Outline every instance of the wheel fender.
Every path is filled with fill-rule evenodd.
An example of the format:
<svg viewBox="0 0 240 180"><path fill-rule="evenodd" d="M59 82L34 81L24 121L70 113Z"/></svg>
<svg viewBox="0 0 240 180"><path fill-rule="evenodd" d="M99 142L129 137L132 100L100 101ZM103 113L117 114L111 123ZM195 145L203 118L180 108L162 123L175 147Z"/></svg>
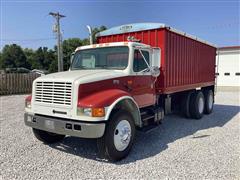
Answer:
<svg viewBox="0 0 240 180"><path fill-rule="evenodd" d="M128 111L132 116L132 117L134 120L135 125L139 127L142 127L141 117L138 105L137 104L134 99L130 96L122 96L115 100L107 109L106 115L105 118L107 121L110 117L110 116L114 109L123 109Z"/></svg>

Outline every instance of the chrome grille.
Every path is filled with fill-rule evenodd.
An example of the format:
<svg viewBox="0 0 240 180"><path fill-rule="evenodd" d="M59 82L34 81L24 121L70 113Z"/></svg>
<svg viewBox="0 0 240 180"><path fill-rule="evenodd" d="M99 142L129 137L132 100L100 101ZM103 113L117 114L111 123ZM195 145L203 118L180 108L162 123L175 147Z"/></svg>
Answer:
<svg viewBox="0 0 240 180"><path fill-rule="evenodd" d="M54 104L65 105L70 106L71 104L72 83L68 82L36 82L35 93L35 101L37 102L41 102L50 104Z"/></svg>

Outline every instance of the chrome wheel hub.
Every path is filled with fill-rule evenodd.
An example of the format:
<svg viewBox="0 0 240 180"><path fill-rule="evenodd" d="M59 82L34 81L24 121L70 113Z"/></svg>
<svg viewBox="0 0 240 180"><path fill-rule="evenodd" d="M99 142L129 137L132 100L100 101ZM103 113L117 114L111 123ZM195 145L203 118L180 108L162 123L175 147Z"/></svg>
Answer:
<svg viewBox="0 0 240 180"><path fill-rule="evenodd" d="M116 148L118 151L122 151L126 149L128 146L130 142L131 138L131 127L130 123L126 120L121 120L117 125L114 132L114 144Z"/></svg>

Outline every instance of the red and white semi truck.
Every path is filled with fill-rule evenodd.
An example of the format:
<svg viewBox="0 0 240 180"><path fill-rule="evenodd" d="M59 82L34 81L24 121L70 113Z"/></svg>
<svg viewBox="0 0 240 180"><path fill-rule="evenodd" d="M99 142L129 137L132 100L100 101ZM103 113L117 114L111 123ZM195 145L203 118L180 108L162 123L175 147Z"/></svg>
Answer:
<svg viewBox="0 0 240 180"><path fill-rule="evenodd" d="M160 23L138 23L114 27L97 34L97 44L79 47L75 50L69 71L55 73L39 77L33 82L32 95L26 98L24 120L26 125L31 127L36 138L46 143L53 143L61 140L67 135L86 138L97 138L97 142L100 152L107 158L114 161L119 160L127 156L133 144L136 130L146 129L158 125L165 116L174 111L178 111L187 118L200 119L204 115L212 112L214 100L216 47L209 43Z"/></svg>

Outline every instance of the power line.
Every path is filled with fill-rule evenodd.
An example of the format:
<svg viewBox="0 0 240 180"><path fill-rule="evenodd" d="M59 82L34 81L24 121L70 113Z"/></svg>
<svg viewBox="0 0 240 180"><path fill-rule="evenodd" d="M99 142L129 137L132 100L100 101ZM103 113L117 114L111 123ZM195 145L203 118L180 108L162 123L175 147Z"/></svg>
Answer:
<svg viewBox="0 0 240 180"><path fill-rule="evenodd" d="M45 41L50 40L54 40L57 38L52 37L50 38L41 38L27 39L0 39L0 41L19 41L17 42L24 41Z"/></svg>
<svg viewBox="0 0 240 180"><path fill-rule="evenodd" d="M222 29L229 28L233 28L240 25L239 20L234 20L232 21L227 21L216 24L208 25L200 27L198 28L205 29L214 29L212 30L217 29Z"/></svg>

